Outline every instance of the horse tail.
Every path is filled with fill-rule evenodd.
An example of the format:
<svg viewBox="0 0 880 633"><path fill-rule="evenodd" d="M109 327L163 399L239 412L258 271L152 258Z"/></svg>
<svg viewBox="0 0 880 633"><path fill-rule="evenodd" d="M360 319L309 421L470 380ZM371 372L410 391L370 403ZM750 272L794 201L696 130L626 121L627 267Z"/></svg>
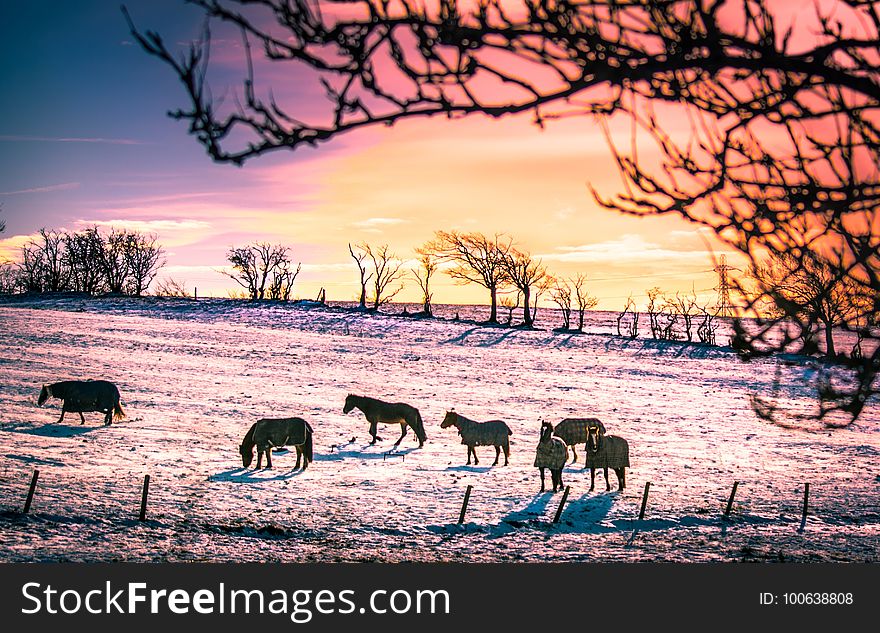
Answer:
<svg viewBox="0 0 880 633"><path fill-rule="evenodd" d="M423 421L419 411L416 408L415 413L416 411L417 428L413 428L420 442L425 442L427 439Z"/></svg>
<svg viewBox="0 0 880 633"><path fill-rule="evenodd" d="M313 432L310 425L306 422L306 436L304 444L302 448L303 453L306 461L306 465L313 461Z"/></svg>
<svg viewBox="0 0 880 633"><path fill-rule="evenodd" d="M118 420L125 419L126 415L121 405L121 401L117 398L114 405L113 409L114 413L113 415L114 419Z"/></svg>

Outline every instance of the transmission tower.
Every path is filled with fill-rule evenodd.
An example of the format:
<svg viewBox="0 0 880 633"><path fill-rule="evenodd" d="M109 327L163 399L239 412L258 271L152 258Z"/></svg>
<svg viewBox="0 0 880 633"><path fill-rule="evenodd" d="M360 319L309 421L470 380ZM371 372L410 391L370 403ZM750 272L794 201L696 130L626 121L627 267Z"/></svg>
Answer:
<svg viewBox="0 0 880 633"><path fill-rule="evenodd" d="M722 254L719 262L714 269L719 278L718 285L715 289L718 293L718 303L716 309L717 316L724 317L734 317L734 307L730 298L730 283L729 272L733 270L739 270L734 267L728 265L726 259L726 255Z"/></svg>

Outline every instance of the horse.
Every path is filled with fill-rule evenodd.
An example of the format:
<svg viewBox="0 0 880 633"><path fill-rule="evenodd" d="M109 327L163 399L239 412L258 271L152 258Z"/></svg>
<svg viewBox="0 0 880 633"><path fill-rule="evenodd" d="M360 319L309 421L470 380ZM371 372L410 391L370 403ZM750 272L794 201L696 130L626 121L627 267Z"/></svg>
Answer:
<svg viewBox="0 0 880 633"><path fill-rule="evenodd" d="M401 434L394 446L398 446L407 433L407 426L412 428L419 442L419 448L422 448L424 443L427 439L421 415L416 408L404 403L388 403L374 398L349 394L346 398L342 413L347 414L355 408L361 410L370 424L369 431L372 438L371 445L376 443L378 424L382 423L386 424L397 423L401 425Z"/></svg>
<svg viewBox="0 0 880 633"><path fill-rule="evenodd" d="M272 468L271 455L272 447L295 446L297 454L297 459L294 470L298 470L302 459L304 472L313 460L313 432L309 423L299 417L276 419L261 419L252 425L244 437L239 449L242 459L243 467L248 469L253 459L253 450L256 445L257 452L257 463L254 469L260 469L263 453L266 457L266 468Z"/></svg>
<svg viewBox="0 0 880 633"><path fill-rule="evenodd" d="M447 412L441 424L441 428L447 428L454 425L462 438L461 443L468 447L468 458L467 465L470 465L471 454L473 454L475 466L480 464L474 447L479 446L494 446L496 450L496 456L493 466L498 464L502 448L505 456L504 466L508 466L509 450L509 437L513 434L507 424L500 420L493 420L485 422L477 422L467 418L452 410Z"/></svg>
<svg viewBox="0 0 880 633"><path fill-rule="evenodd" d="M584 468L590 467L591 471L591 484L590 491L594 490L596 468L603 468L607 491L611 490L608 474L609 467L614 470L618 480L618 490L623 491L625 487L625 468L630 466L628 442L624 439L616 436L606 436L598 426L589 426L588 431Z"/></svg>
<svg viewBox="0 0 880 633"><path fill-rule="evenodd" d="M37 403L41 407L50 397L62 399L62 410L58 423L62 422L66 412L79 413L82 425L86 422L82 412L105 412L105 425L110 425L114 418L118 420L124 418L125 414L120 403L120 394L118 389L113 383L101 380L95 381L64 381L42 386Z"/></svg>
<svg viewBox="0 0 880 633"><path fill-rule="evenodd" d="M534 466L540 468L541 482L541 492L545 492L545 468L550 469L553 488L553 493L564 488L562 477L563 469L568 459L568 450L564 441L552 434L554 429L551 423L542 421L540 439L536 451Z"/></svg>
<svg viewBox="0 0 880 633"><path fill-rule="evenodd" d="M587 441L588 427L597 425L601 428L601 432L605 434L605 428L601 421L596 418L565 418L555 426L554 435L560 438L571 448L573 456L572 463L576 463L578 459L576 451L576 445Z"/></svg>

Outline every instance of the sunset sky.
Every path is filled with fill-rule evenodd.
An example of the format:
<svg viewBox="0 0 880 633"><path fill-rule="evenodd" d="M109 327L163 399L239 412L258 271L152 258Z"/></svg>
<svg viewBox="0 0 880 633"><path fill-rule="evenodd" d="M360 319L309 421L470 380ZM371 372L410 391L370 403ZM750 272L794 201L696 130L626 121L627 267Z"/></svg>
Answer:
<svg viewBox="0 0 880 633"><path fill-rule="evenodd" d="M694 289L710 302L716 282L711 253L694 226L678 218L630 218L599 209L590 196L588 183L610 194L620 182L601 132L588 117L551 123L541 132L527 117L505 119L423 120L349 134L314 149L277 153L250 161L242 168L212 163L182 124L165 116L166 110L185 105L183 93L171 71L133 44L117 2L93 1L54 4L50 12L40 3L20 3L3 9L0 19L3 99L0 109L0 203L8 228L0 243L0 257L15 259L21 245L42 226L75 230L91 225L127 227L157 233L167 252L167 265L158 277L172 277L203 295L226 296L232 284L218 273L229 247L260 239L290 245L303 270L294 295L312 299L322 285L331 301L356 298L356 269L347 252L347 242L387 243L403 259L440 228L508 233L558 275L588 274L590 291L600 299L599 309L617 309L631 292L641 304L646 289L655 286L672 291ZM136 1L127 3L138 25L160 31L169 43L184 43L199 34L200 14L179 0ZM436 284L435 303L485 302L480 288L462 288L443 275ZM419 292L412 282L400 298L417 301ZM724 251L714 242L715 256Z"/></svg>

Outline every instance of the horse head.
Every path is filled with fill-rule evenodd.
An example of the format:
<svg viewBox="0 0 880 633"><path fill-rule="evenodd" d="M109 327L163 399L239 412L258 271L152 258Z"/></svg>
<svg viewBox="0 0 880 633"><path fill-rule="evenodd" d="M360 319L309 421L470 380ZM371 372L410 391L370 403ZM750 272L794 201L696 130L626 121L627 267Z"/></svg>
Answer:
<svg viewBox="0 0 880 633"><path fill-rule="evenodd" d="M541 421L540 441L542 442L549 441L552 437L554 428L552 423L542 420Z"/></svg>
<svg viewBox="0 0 880 633"><path fill-rule="evenodd" d="M343 410L343 414L347 414L352 411L356 407L355 402L356 396L352 394L348 394L346 398Z"/></svg>
<svg viewBox="0 0 880 633"><path fill-rule="evenodd" d="M447 428L451 426L456 426L458 422L458 415L453 409L447 412L441 424L441 428Z"/></svg>
<svg viewBox="0 0 880 633"><path fill-rule="evenodd" d="M47 385L43 385L38 398L38 406L42 406L47 400L51 395L51 390Z"/></svg>
<svg viewBox="0 0 880 633"><path fill-rule="evenodd" d="M253 460L253 445L249 446L244 443L240 445L239 451L241 455L242 459L243 467L245 468L249 467Z"/></svg>
<svg viewBox="0 0 880 633"><path fill-rule="evenodd" d="M599 451L601 447L601 439L602 435L600 426L590 424L587 428L587 437L586 448L591 452L595 453Z"/></svg>

